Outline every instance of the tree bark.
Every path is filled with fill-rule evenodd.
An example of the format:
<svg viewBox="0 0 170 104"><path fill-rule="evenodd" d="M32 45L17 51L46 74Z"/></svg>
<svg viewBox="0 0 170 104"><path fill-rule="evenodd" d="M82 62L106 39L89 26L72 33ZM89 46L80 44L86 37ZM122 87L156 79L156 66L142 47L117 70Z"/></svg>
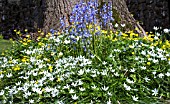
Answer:
<svg viewBox="0 0 170 104"><path fill-rule="evenodd" d="M80 0L45 0L46 5L44 15L44 23L42 31L47 32L51 29L59 30L60 28L60 16L61 18L65 17L66 18L65 23L66 21L66 26L70 25L69 24L69 16L72 11L72 10L75 5L75 4L80 2ZM146 35L144 30L136 21L132 16L129 11L126 4L126 0L97 0L100 2L98 3L105 2L112 2L113 7L117 12L119 14L115 16L119 16L116 18L120 18L120 24L126 24L126 30L130 30L133 29L138 28L137 32L140 33L140 36L144 36ZM86 0L86 2L88 1L90 0ZM114 12L113 13L114 15Z"/></svg>

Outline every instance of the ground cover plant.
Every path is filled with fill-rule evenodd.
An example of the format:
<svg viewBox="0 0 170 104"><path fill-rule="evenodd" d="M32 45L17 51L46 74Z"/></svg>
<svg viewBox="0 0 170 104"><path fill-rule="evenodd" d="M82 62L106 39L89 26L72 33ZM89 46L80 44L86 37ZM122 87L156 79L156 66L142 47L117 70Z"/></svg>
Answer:
<svg viewBox="0 0 170 104"><path fill-rule="evenodd" d="M2 36L0 34L0 52L2 52L8 48L10 48L10 47L12 43L12 41L4 40Z"/></svg>
<svg viewBox="0 0 170 104"><path fill-rule="evenodd" d="M24 38L14 42L13 47L4 52L0 56L0 103L21 103L60 104L125 104L159 103L163 103L170 98L170 48L170 43L167 39L162 40L162 36L168 34L169 30L161 33L161 34L157 32L148 34L148 36L140 37L133 31L124 32L119 30L113 31L108 28L102 27L103 24L109 27L109 23L115 20L110 17L112 13L106 13L105 10L110 9L109 5L104 5L103 9L101 9L102 25L98 24L95 15L97 15L96 10L97 3L93 2L88 2L88 4L82 3L76 5L70 18L72 25L68 28L66 28L59 32L51 29L51 32L42 37L40 36L33 41L28 33L25 38ZM111 24L115 29L119 26L123 28L124 24ZM61 19L62 26L64 26L64 19ZM40 35L41 31L39 31Z"/></svg>

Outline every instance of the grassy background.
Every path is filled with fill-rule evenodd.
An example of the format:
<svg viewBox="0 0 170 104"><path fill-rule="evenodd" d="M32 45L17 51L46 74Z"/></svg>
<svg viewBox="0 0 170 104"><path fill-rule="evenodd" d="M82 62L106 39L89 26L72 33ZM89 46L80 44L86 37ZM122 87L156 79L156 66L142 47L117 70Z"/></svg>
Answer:
<svg viewBox="0 0 170 104"><path fill-rule="evenodd" d="M0 53L9 48L12 46L12 42L8 40L5 40L0 38Z"/></svg>

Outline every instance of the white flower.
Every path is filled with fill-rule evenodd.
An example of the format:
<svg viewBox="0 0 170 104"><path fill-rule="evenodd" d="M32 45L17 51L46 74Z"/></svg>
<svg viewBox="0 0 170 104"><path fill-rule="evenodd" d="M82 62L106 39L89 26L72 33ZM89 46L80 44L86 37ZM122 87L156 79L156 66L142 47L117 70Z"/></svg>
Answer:
<svg viewBox="0 0 170 104"><path fill-rule="evenodd" d="M33 52L29 50L28 49L25 53L29 55Z"/></svg>
<svg viewBox="0 0 170 104"><path fill-rule="evenodd" d="M54 80L54 77L52 76L48 79L52 81Z"/></svg>
<svg viewBox="0 0 170 104"><path fill-rule="evenodd" d="M132 98L134 101L138 101L138 97L132 96Z"/></svg>
<svg viewBox="0 0 170 104"><path fill-rule="evenodd" d="M84 70L82 69L78 71L78 75L83 75L84 74Z"/></svg>
<svg viewBox="0 0 170 104"><path fill-rule="evenodd" d="M115 27L118 27L118 24L116 22Z"/></svg>
<svg viewBox="0 0 170 104"><path fill-rule="evenodd" d="M110 96L112 96L112 93L110 92L106 93Z"/></svg>
<svg viewBox="0 0 170 104"><path fill-rule="evenodd" d="M59 54L59 57L63 56L63 53L61 51Z"/></svg>
<svg viewBox="0 0 170 104"><path fill-rule="evenodd" d="M82 85L84 83L80 80L78 80L78 85Z"/></svg>
<svg viewBox="0 0 170 104"><path fill-rule="evenodd" d="M53 40L57 43L61 42L60 41L60 40L61 39L57 38Z"/></svg>
<svg viewBox="0 0 170 104"><path fill-rule="evenodd" d="M40 88L36 88L35 92L39 93L37 94L42 94L42 92Z"/></svg>
<svg viewBox="0 0 170 104"><path fill-rule="evenodd" d="M75 87L79 85L75 82L75 84L73 81L71 85Z"/></svg>
<svg viewBox="0 0 170 104"><path fill-rule="evenodd" d="M12 73L8 73L6 76L9 78L12 77Z"/></svg>
<svg viewBox="0 0 170 104"><path fill-rule="evenodd" d="M64 101L58 101L57 104L66 104L62 102Z"/></svg>
<svg viewBox="0 0 170 104"><path fill-rule="evenodd" d="M112 104L112 101L111 103L110 98L108 102L107 100L107 104Z"/></svg>
<svg viewBox="0 0 170 104"><path fill-rule="evenodd" d="M161 73L159 74L158 75L159 78L163 78L164 74Z"/></svg>
<svg viewBox="0 0 170 104"><path fill-rule="evenodd" d="M75 93L74 97L72 94L72 99L75 100L79 99L78 98L78 97Z"/></svg>
<svg viewBox="0 0 170 104"><path fill-rule="evenodd" d="M147 68L145 66L141 66L141 69L144 70Z"/></svg>
<svg viewBox="0 0 170 104"><path fill-rule="evenodd" d="M135 60L139 60L139 58L137 57L135 57Z"/></svg>
<svg viewBox="0 0 170 104"><path fill-rule="evenodd" d="M110 88L105 86L101 88L103 89L102 90L106 91Z"/></svg>
<svg viewBox="0 0 170 104"><path fill-rule="evenodd" d="M51 93L52 95L52 97L54 97L58 95L59 94L59 90L58 90L55 88L54 88Z"/></svg>
<svg viewBox="0 0 170 104"><path fill-rule="evenodd" d="M66 89L69 89L70 86L67 84L67 85L62 88Z"/></svg>
<svg viewBox="0 0 170 104"><path fill-rule="evenodd" d="M70 40L65 40L64 42L65 44L69 44L70 42Z"/></svg>
<svg viewBox="0 0 170 104"><path fill-rule="evenodd" d="M147 83L150 79L148 77L145 77L144 79Z"/></svg>
<svg viewBox="0 0 170 104"><path fill-rule="evenodd" d="M38 72L33 72L33 74L32 72L33 76L37 76L38 74Z"/></svg>
<svg viewBox="0 0 170 104"><path fill-rule="evenodd" d="M34 57L30 57L30 60L33 64L36 60L36 58Z"/></svg>
<svg viewBox="0 0 170 104"><path fill-rule="evenodd" d="M96 73L91 74L92 77L96 77L97 76Z"/></svg>
<svg viewBox="0 0 170 104"><path fill-rule="evenodd" d="M30 96L31 94L32 93L28 91L26 92L25 93L26 96Z"/></svg>
<svg viewBox="0 0 170 104"><path fill-rule="evenodd" d="M157 32L156 34L155 32L156 36L160 37L158 36L160 36L160 33Z"/></svg>
<svg viewBox="0 0 170 104"><path fill-rule="evenodd" d="M22 89L22 87L18 87L18 91L21 91Z"/></svg>
<svg viewBox="0 0 170 104"><path fill-rule="evenodd" d="M121 24L122 27L125 27L125 24Z"/></svg>
<svg viewBox="0 0 170 104"><path fill-rule="evenodd" d="M38 67L39 69L43 68L44 65L43 64L39 64Z"/></svg>
<svg viewBox="0 0 170 104"><path fill-rule="evenodd" d="M124 83L124 88L129 91L131 90L131 87Z"/></svg>
<svg viewBox="0 0 170 104"><path fill-rule="evenodd" d="M163 57L162 56L161 60L167 60L167 58Z"/></svg>
<svg viewBox="0 0 170 104"><path fill-rule="evenodd" d="M105 65L108 63L104 61L102 64Z"/></svg>
<svg viewBox="0 0 170 104"><path fill-rule="evenodd" d="M146 51L142 51L141 53L142 55L146 55Z"/></svg>
<svg viewBox="0 0 170 104"><path fill-rule="evenodd" d="M94 85L90 87L93 89L96 89L98 87Z"/></svg>
<svg viewBox="0 0 170 104"><path fill-rule="evenodd" d="M30 103L34 103L34 100L30 99L29 102Z"/></svg>
<svg viewBox="0 0 170 104"><path fill-rule="evenodd" d="M16 83L17 86L21 85L21 81L20 81Z"/></svg>
<svg viewBox="0 0 170 104"><path fill-rule="evenodd" d="M132 73L136 71L135 70L134 68L129 71L132 72Z"/></svg>
<svg viewBox="0 0 170 104"><path fill-rule="evenodd" d="M156 36L153 38L156 40L160 39Z"/></svg>
<svg viewBox="0 0 170 104"><path fill-rule="evenodd" d="M168 78L170 75L170 73L168 72L165 74Z"/></svg>
<svg viewBox="0 0 170 104"><path fill-rule="evenodd" d="M80 92L81 91L85 91L85 88L79 87Z"/></svg>
<svg viewBox="0 0 170 104"><path fill-rule="evenodd" d="M152 28L156 31L160 28L157 27L155 26Z"/></svg>
<svg viewBox="0 0 170 104"><path fill-rule="evenodd" d="M163 29L164 33L169 33L169 29L164 29L164 31Z"/></svg>
<svg viewBox="0 0 170 104"><path fill-rule="evenodd" d="M4 75L2 74L0 74L0 79L4 77Z"/></svg>
<svg viewBox="0 0 170 104"><path fill-rule="evenodd" d="M135 83L134 82L134 81L129 80L131 79L126 78L126 81L131 84Z"/></svg>
<svg viewBox="0 0 170 104"><path fill-rule="evenodd" d="M154 88L156 89L152 90L153 93L151 94L155 96L158 94L158 89Z"/></svg>
<svg viewBox="0 0 170 104"><path fill-rule="evenodd" d="M94 104L92 100L91 100L90 104Z"/></svg>
<svg viewBox="0 0 170 104"><path fill-rule="evenodd" d="M118 77L119 75L117 71L116 73L113 74Z"/></svg>
<svg viewBox="0 0 170 104"><path fill-rule="evenodd" d="M53 90L51 88L47 87L45 89L46 92L51 92Z"/></svg>
<svg viewBox="0 0 170 104"><path fill-rule="evenodd" d="M0 93L0 96L4 95L4 91L3 89Z"/></svg>
<svg viewBox="0 0 170 104"><path fill-rule="evenodd" d="M160 60L156 59L151 60L154 62L152 63L156 63Z"/></svg>
<svg viewBox="0 0 170 104"><path fill-rule="evenodd" d="M101 73L101 75L104 75L102 76L107 75L107 71L105 70L104 69Z"/></svg>
<svg viewBox="0 0 170 104"><path fill-rule="evenodd" d="M72 89L70 89L69 93L71 94L76 92Z"/></svg>

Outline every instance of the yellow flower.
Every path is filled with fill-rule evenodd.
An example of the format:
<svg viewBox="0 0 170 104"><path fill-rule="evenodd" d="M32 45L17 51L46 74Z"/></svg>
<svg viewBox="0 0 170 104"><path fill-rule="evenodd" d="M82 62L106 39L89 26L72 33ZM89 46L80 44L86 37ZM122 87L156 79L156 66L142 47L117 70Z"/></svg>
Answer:
<svg viewBox="0 0 170 104"><path fill-rule="evenodd" d="M168 59L170 62L170 57Z"/></svg>
<svg viewBox="0 0 170 104"><path fill-rule="evenodd" d="M167 47L170 47L170 44L168 40L167 39L165 43Z"/></svg>
<svg viewBox="0 0 170 104"><path fill-rule="evenodd" d="M24 45L26 45L24 46L28 45L25 41L23 44Z"/></svg>
<svg viewBox="0 0 170 104"><path fill-rule="evenodd" d="M41 38L40 35L37 39L38 40L42 39Z"/></svg>
<svg viewBox="0 0 170 104"><path fill-rule="evenodd" d="M140 29L136 27L135 30L139 30Z"/></svg>
<svg viewBox="0 0 170 104"><path fill-rule="evenodd" d="M132 52L133 55L136 53Z"/></svg>
<svg viewBox="0 0 170 104"><path fill-rule="evenodd" d="M133 38L133 40L138 40L138 38Z"/></svg>
<svg viewBox="0 0 170 104"><path fill-rule="evenodd" d="M121 34L125 37L128 37L128 35L124 33Z"/></svg>
<svg viewBox="0 0 170 104"><path fill-rule="evenodd" d="M147 61L147 65L150 65L152 63L148 62Z"/></svg>
<svg viewBox="0 0 170 104"><path fill-rule="evenodd" d="M41 42L38 43L39 46L43 46L45 44Z"/></svg>
<svg viewBox="0 0 170 104"><path fill-rule="evenodd" d="M12 61L11 60L7 62L9 62L11 65Z"/></svg>
<svg viewBox="0 0 170 104"><path fill-rule="evenodd" d="M27 39L25 38L23 40L25 43Z"/></svg>
<svg viewBox="0 0 170 104"><path fill-rule="evenodd" d="M107 31L106 30L102 30L103 35L104 34L107 34Z"/></svg>
<svg viewBox="0 0 170 104"><path fill-rule="evenodd" d="M57 35L60 35L62 33L58 32L57 31Z"/></svg>
<svg viewBox="0 0 170 104"><path fill-rule="evenodd" d="M50 62L50 59L47 59L47 62Z"/></svg>
<svg viewBox="0 0 170 104"><path fill-rule="evenodd" d="M144 36L143 39L146 40L149 38L146 36Z"/></svg>
<svg viewBox="0 0 170 104"><path fill-rule="evenodd" d="M3 51L1 55L5 55Z"/></svg>
<svg viewBox="0 0 170 104"><path fill-rule="evenodd" d="M44 40L48 40L45 36Z"/></svg>
<svg viewBox="0 0 170 104"><path fill-rule="evenodd" d="M21 32L19 31L15 33L19 35Z"/></svg>
<svg viewBox="0 0 170 104"><path fill-rule="evenodd" d="M35 84L38 84L38 81L36 81Z"/></svg>
<svg viewBox="0 0 170 104"><path fill-rule="evenodd" d="M148 40L152 42L154 39L152 38L148 38Z"/></svg>
<svg viewBox="0 0 170 104"><path fill-rule="evenodd" d="M41 30L38 30L38 33L41 33Z"/></svg>
<svg viewBox="0 0 170 104"><path fill-rule="evenodd" d="M77 102L74 102L74 104L77 104Z"/></svg>
<svg viewBox="0 0 170 104"><path fill-rule="evenodd" d="M112 40L113 42L118 40L119 39L115 38Z"/></svg>
<svg viewBox="0 0 170 104"><path fill-rule="evenodd" d="M29 30L27 29L23 30L26 32Z"/></svg>
<svg viewBox="0 0 170 104"><path fill-rule="evenodd" d="M30 38L30 35L26 35L27 38Z"/></svg>
<svg viewBox="0 0 170 104"><path fill-rule="evenodd" d="M15 71L20 70L20 69L19 65L15 65L17 66L14 66L13 70Z"/></svg>
<svg viewBox="0 0 170 104"><path fill-rule="evenodd" d="M60 82L61 81L60 78L57 78L57 82Z"/></svg>
<svg viewBox="0 0 170 104"><path fill-rule="evenodd" d="M21 61L24 62L26 62L28 60L27 57L28 56L24 56Z"/></svg>
<svg viewBox="0 0 170 104"><path fill-rule="evenodd" d="M158 41L157 41L152 45L157 46L158 45Z"/></svg>
<svg viewBox="0 0 170 104"><path fill-rule="evenodd" d="M31 40L27 40L28 43L32 41Z"/></svg>
<svg viewBox="0 0 170 104"><path fill-rule="evenodd" d="M162 41L159 41L159 44L162 44Z"/></svg>
<svg viewBox="0 0 170 104"><path fill-rule="evenodd" d="M3 74L3 71L0 71L0 74Z"/></svg>
<svg viewBox="0 0 170 104"><path fill-rule="evenodd" d="M165 48L166 50L166 45L164 45L160 48L164 50Z"/></svg>
<svg viewBox="0 0 170 104"><path fill-rule="evenodd" d="M53 70L53 66L50 65L48 68L50 71L51 73Z"/></svg>

